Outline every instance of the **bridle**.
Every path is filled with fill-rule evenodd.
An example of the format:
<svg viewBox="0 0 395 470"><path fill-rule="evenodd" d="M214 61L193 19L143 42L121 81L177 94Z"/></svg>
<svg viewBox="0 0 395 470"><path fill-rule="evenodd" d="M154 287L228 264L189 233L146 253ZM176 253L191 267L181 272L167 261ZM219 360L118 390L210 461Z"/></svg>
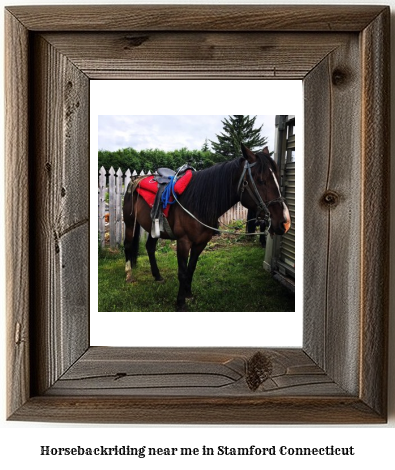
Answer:
<svg viewBox="0 0 395 470"><path fill-rule="evenodd" d="M264 234L267 235L271 225L271 219L269 209L270 205L276 203L284 203L285 199L281 195L277 198L269 201L265 203L261 197L252 176L251 169L257 162L250 164L247 160L245 163L242 174L238 183L237 192L239 194L240 202L242 201L242 196L246 188L255 203L257 204L256 213L256 222L264 221L266 226ZM217 227L212 227L204 223L182 205L172 187L172 193L175 200L183 210L200 224L216 232L236 234L238 232L226 230L222 230ZM248 175L253 189L252 191L250 187L247 178ZM257 216L262 212L264 212L264 218ZM175 178L179 175L180 169L177 170ZM245 236L249 235L253 236L258 233L249 233ZM270 170L273 174L273 178L275 178L274 173Z"/></svg>
<svg viewBox="0 0 395 470"><path fill-rule="evenodd" d="M263 220L270 228L271 220L269 208L271 204L278 203L284 203L285 199L281 195L277 198L269 201L268 202L264 202L257 188L254 180L252 175L251 168L255 166L258 162L250 163L246 159L243 169L238 185L237 190L240 198L240 202L242 202L242 197L246 189L251 198L257 206L256 209L256 223L263 219L258 214L264 213ZM270 168L274 179L275 176Z"/></svg>

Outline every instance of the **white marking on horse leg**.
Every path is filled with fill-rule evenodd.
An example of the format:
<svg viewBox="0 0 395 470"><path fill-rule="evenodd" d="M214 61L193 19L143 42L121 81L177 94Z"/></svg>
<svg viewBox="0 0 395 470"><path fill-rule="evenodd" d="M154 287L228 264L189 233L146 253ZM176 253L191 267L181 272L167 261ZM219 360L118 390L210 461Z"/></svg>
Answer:
<svg viewBox="0 0 395 470"><path fill-rule="evenodd" d="M132 277L132 273L131 262L129 261L127 261L125 265L126 281L127 283L133 282Z"/></svg>

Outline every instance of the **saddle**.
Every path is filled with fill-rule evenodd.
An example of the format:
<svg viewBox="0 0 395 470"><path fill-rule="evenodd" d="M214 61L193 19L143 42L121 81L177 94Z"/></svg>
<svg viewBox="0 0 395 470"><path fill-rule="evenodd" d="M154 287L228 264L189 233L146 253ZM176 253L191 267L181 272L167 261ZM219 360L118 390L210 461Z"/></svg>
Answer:
<svg viewBox="0 0 395 470"><path fill-rule="evenodd" d="M160 231L166 230L171 238L175 238L167 222L166 226L164 222L165 219L163 211L164 207L162 200L163 195L167 188L171 189L170 187L177 172L168 168L159 168L157 171L158 174L152 179L158 183L158 187L153 206L150 213L151 219L152 220L151 235L154 238L160 238Z"/></svg>
<svg viewBox="0 0 395 470"><path fill-rule="evenodd" d="M137 191L151 207L150 217L152 222L151 229L151 236L154 238L160 238L160 231L168 233L169 237L174 239L174 235L167 221L170 205L175 202L173 193L180 195L186 188L192 177L191 167L187 164L175 171L168 168L159 168L155 176L142 179L137 186Z"/></svg>

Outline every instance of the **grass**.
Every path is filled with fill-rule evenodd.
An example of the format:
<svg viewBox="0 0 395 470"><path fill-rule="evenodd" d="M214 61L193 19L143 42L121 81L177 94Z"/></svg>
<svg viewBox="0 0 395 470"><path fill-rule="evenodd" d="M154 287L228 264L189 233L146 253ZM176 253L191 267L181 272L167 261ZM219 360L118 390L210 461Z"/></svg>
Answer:
<svg viewBox="0 0 395 470"><path fill-rule="evenodd" d="M267 312L286 311L294 311L294 294L274 280L270 274L263 269L264 250L258 242L241 236L236 241L234 237L223 235L213 238L201 255L195 273L192 286L194 298L188 301L188 310L206 312L240 312L263 311ZM144 245L141 243L138 265L134 271L135 283L125 284L124 259L122 251L112 252L106 249L99 252L99 271L98 275L99 311L167 312L175 310L175 303L178 290L176 242L159 240L157 255L158 265L165 282L161 284L155 282L151 274L149 262Z"/></svg>

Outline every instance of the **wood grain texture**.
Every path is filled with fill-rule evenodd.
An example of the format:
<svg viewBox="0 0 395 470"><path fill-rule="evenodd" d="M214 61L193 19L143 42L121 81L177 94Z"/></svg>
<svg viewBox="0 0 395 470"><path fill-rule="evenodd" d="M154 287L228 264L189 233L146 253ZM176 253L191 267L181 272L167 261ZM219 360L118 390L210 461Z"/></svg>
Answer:
<svg viewBox="0 0 395 470"><path fill-rule="evenodd" d="M155 397L115 397L110 395L100 398L89 396L80 397L71 395L60 397L35 396L13 415L12 420L56 422L93 423L134 423L157 424L163 423L178 424L320 424L378 424L384 421L357 397L288 397L259 399L253 398L215 397L170 397L166 399Z"/></svg>
<svg viewBox="0 0 395 470"><path fill-rule="evenodd" d="M7 115L7 215L12 221L7 249L8 419L20 420L129 423L381 423L386 421L386 374L388 291L388 216L372 219L372 214L388 214L389 108L389 9L384 7L201 7L14 7L7 9ZM282 78L305 78L306 186L305 322L304 345L301 350L267 349L177 349L89 348L89 200L85 177L89 170L89 80L95 78L211 78L273 78L279 70ZM27 180L31 199L23 198ZM28 249L29 270L22 269ZM16 173L18 187L10 187Z"/></svg>
<svg viewBox="0 0 395 470"><path fill-rule="evenodd" d="M257 5L242 6L238 5L209 6L205 5L168 5L156 6L152 5L140 6L110 5L97 6L68 5L64 6L52 6L8 7L8 10L32 31L64 31L67 24L67 31L139 31L143 30L164 31L330 31L362 31L384 8L380 6L359 6L357 12L355 6L331 6L283 5L279 6L267 5L263 6Z"/></svg>
<svg viewBox="0 0 395 470"><path fill-rule="evenodd" d="M362 202L363 207L362 226L367 228L361 232L363 260L361 272L363 287L361 301L361 373L360 395L363 400L374 408L385 414L387 409L386 391L387 387L388 314L389 310L389 240L390 218L390 145L390 109L389 104L391 100L390 85L390 42L386 33L390 27L390 14L388 9L363 31L362 37L363 45L363 60L362 144L363 166L362 183L364 188ZM373 240L380 244L380 250L376 253Z"/></svg>
<svg viewBox="0 0 395 470"><path fill-rule="evenodd" d="M155 33L146 31L137 33L93 33L88 35L80 33L67 34L53 33L45 34L45 39L69 59L91 79L142 79L241 79L245 78L268 79L303 79L323 58L348 40L350 33L327 34L301 33L294 35L287 33L215 33L201 32Z"/></svg>
<svg viewBox="0 0 395 470"><path fill-rule="evenodd" d="M11 419L86 422L119 423L236 423L240 424L267 423L349 423L382 422L381 418L358 399L347 394L312 361L303 351L293 349L261 350L273 363L273 371L254 393L246 385L246 368L253 350L235 348L229 349L211 348L177 349L113 348L93 347L52 387L41 397L32 399L14 415Z"/></svg>
<svg viewBox="0 0 395 470"><path fill-rule="evenodd" d="M32 272L33 276L34 308L32 336L36 345L33 366L37 372L33 382L35 393L43 393L89 346L89 278L88 274L89 256L88 224L89 216L89 193L85 178L89 173L89 101L88 97L89 87L88 79L63 55L57 51L40 36L31 41L32 51L37 60L31 78L31 84L34 114L31 126L35 139L31 149L35 164L32 170L32 198L35 212L34 225L35 236L32 243L33 261Z"/></svg>
<svg viewBox="0 0 395 470"><path fill-rule="evenodd" d="M45 395L51 396L60 395L81 395L88 394L105 396L110 389L115 395L139 396L143 395L150 396L206 396L219 397L224 396L243 397L282 396L285 392L290 396L303 396L307 393L318 396L338 395L344 397L344 391L300 349L259 350L265 358L265 364L260 373L264 376L258 387L253 391L248 384L249 362L254 353L253 349L215 349L211 348L179 349L152 348L150 349L93 347L73 366L58 381Z"/></svg>
<svg viewBox="0 0 395 470"><path fill-rule="evenodd" d="M361 254L359 241L361 185L360 162L361 158L360 133L361 112L359 102L361 67L359 56L359 38L355 35L349 42L333 51L305 80L305 91L310 98L305 107L306 126L305 135L305 164L307 168L305 184L305 198L308 217L305 221L304 236L306 253L305 262L305 271L314 282L307 283L305 290L304 330L306 350L328 374L347 390L353 393L358 393L360 289ZM318 344L316 337L322 339Z"/></svg>
<svg viewBox="0 0 395 470"><path fill-rule="evenodd" d="M307 353L314 359L320 367L325 368L326 348L327 303L326 299L327 279L326 265L327 259L327 249L330 212L322 207L320 200L327 188L328 163L331 152L331 138L329 130L331 126L331 103L329 91L331 87L329 68L329 56L322 60L320 66L311 71L304 81L305 92L306 96L315 96L312 100L306 100L304 109L305 117L305 173L304 177L305 205L306 216L304 222L304 229L306 238L305 246L310 256L304 256L304 271L309 273L314 282L304 282L304 334L303 343Z"/></svg>
<svg viewBox="0 0 395 470"><path fill-rule="evenodd" d="M5 35L6 43L5 66L5 166L6 175L5 184L6 210L5 214L6 226L6 264L7 354L7 413L13 413L30 397L29 377L30 379L29 336L30 275L29 270L29 205L28 201L29 187L28 147L29 138L28 125L28 101L29 97L28 66L28 31L9 13L5 11Z"/></svg>

